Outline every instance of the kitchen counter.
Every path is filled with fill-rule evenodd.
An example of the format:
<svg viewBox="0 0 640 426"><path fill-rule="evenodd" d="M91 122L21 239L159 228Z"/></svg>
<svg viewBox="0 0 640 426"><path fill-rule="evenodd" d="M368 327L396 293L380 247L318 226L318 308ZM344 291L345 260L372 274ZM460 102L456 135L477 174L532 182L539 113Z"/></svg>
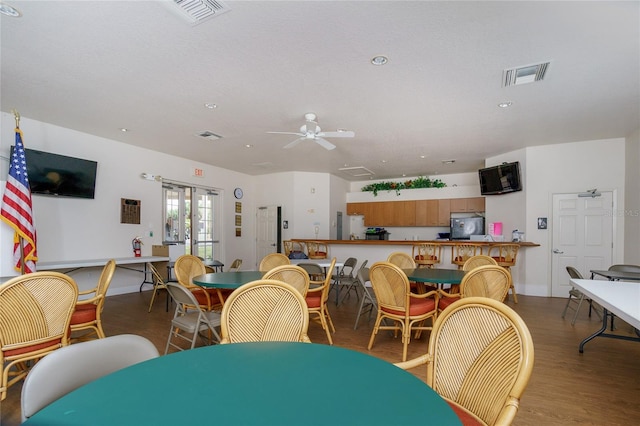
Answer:
<svg viewBox="0 0 640 426"><path fill-rule="evenodd" d="M440 244L444 246L450 246L473 243L487 246L491 245L508 244L514 244L511 242L506 241L502 242L482 241L458 240L377 240L368 240L364 239L348 240L333 240L311 239L293 239L293 241L301 242L310 241L316 241L328 244L329 245L360 245L383 246L399 246L397 245L411 246L423 243L431 243ZM537 247L541 244L526 241L517 243L520 247Z"/></svg>

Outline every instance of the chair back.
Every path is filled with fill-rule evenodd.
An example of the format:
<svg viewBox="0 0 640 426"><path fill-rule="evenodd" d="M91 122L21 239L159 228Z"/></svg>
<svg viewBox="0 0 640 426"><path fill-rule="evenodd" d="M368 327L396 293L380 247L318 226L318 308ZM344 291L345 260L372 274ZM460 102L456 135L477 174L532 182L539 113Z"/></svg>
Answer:
<svg viewBox="0 0 640 426"><path fill-rule="evenodd" d="M23 422L34 414L54 401L85 384L106 375L134 364L148 360L159 356L158 350L152 342L141 336L129 334L123 334L75 344L56 350L35 364L27 376L23 384L21 402Z"/></svg>
<svg viewBox="0 0 640 426"><path fill-rule="evenodd" d="M610 271L627 272L640 273L640 266L638 265L624 264L617 264L609 267L608 270Z"/></svg>
<svg viewBox="0 0 640 426"><path fill-rule="evenodd" d="M414 245L412 251L412 255L416 264L419 266L433 267L435 265L441 263L442 253L442 244L431 244L425 243L423 244Z"/></svg>
<svg viewBox="0 0 640 426"><path fill-rule="evenodd" d="M483 246L479 244L469 243L456 243L452 248L451 255L452 253L451 263L457 265L458 269L462 269L465 262L471 257L481 255L482 253Z"/></svg>
<svg viewBox="0 0 640 426"><path fill-rule="evenodd" d="M304 253L305 251L304 244L301 242L289 240L284 240L283 242L284 254L288 257L290 253L295 252L300 252Z"/></svg>
<svg viewBox="0 0 640 426"><path fill-rule="evenodd" d="M350 257L346 259L340 272L341 277L345 277L354 278L357 271L356 272L355 268L357 264L357 259L353 257Z"/></svg>
<svg viewBox="0 0 640 426"><path fill-rule="evenodd" d="M281 265L267 272L261 279L270 279L284 282L290 285L300 292L303 298L305 297L309 288L310 278L306 270L299 266L295 265Z"/></svg>
<svg viewBox="0 0 640 426"><path fill-rule="evenodd" d="M196 276L206 274L206 268L203 260L196 256L184 254L178 257L175 262L174 269L178 282L185 287L192 287L193 285L192 278Z"/></svg>
<svg viewBox="0 0 640 426"><path fill-rule="evenodd" d="M407 308L409 300L410 286L408 279L406 275L401 268L389 262L376 262L370 267L369 276L374 292L375 296L380 307L388 310L399 311L407 313Z"/></svg>
<svg viewBox="0 0 640 426"><path fill-rule="evenodd" d="M505 304L492 299L477 297L470 297L458 300L440 314L435 323L429 341L429 353L433 360L427 364L427 384L443 397L463 407L490 425L505 425L511 423L517 412L520 398L530 378L534 361L534 348L529 330L518 314Z"/></svg>
<svg viewBox="0 0 640 426"><path fill-rule="evenodd" d="M7 388L23 378L27 374L26 361L35 360L69 343L69 329L71 316L74 311L78 295L78 287L72 278L61 273L45 271L27 274L12 278L0 286L0 364L2 371L0 382L0 401L6 397ZM12 373L10 379L9 374L15 367L18 371Z"/></svg>
<svg viewBox="0 0 640 426"><path fill-rule="evenodd" d="M263 258L260 263L259 267L259 271L263 272L267 272L274 268L278 266L291 264L289 258L283 254L279 253L270 253Z"/></svg>
<svg viewBox="0 0 640 426"><path fill-rule="evenodd" d="M571 266L567 266L566 269L570 277L570 278L577 279L583 279L583 277L579 271L575 268Z"/></svg>
<svg viewBox="0 0 640 426"><path fill-rule="evenodd" d="M221 330L222 338L221 343L228 343L274 341L310 342L307 333L309 321L309 315L306 303L300 292L288 284L281 281L264 279L248 283L240 287L231 294L224 304L221 319Z"/></svg>
<svg viewBox="0 0 640 426"><path fill-rule="evenodd" d="M306 243L308 254L309 259L328 259L328 248L327 244L315 241L307 241Z"/></svg>
<svg viewBox="0 0 640 426"><path fill-rule="evenodd" d="M515 265L518 252L520 246L517 244L498 244L490 246L489 251L489 256L493 257L497 261L498 265L508 268Z"/></svg>
<svg viewBox="0 0 640 426"><path fill-rule="evenodd" d="M235 272L240 271L240 270L242 263L242 259L235 259L228 270L230 272Z"/></svg>
<svg viewBox="0 0 640 426"><path fill-rule="evenodd" d="M475 268L480 266L491 265L497 265L497 261L491 257L486 255L477 255L469 258L463 265L462 270L468 272Z"/></svg>
<svg viewBox="0 0 640 426"><path fill-rule="evenodd" d="M194 293L184 286L180 285L176 285L170 282L165 284L168 292L171 297L177 304L176 311L176 316L180 310L181 313L186 313L186 308L190 308L202 311L202 305L198 301Z"/></svg>
<svg viewBox="0 0 640 426"><path fill-rule="evenodd" d="M96 287L96 296L101 296L101 300L96 303L100 306L100 310L102 310L108 289L112 280L116 267L116 263L114 259L110 259L103 268Z"/></svg>
<svg viewBox="0 0 640 426"><path fill-rule="evenodd" d="M416 269L416 264L412 256L407 253L401 252L393 252L388 256L387 261L388 262L399 267L401 269Z"/></svg>
<svg viewBox="0 0 640 426"><path fill-rule="evenodd" d="M323 289L322 291L321 302L323 305L327 302L331 284L332 277L336 262L335 256L331 261L330 266L326 270L326 272L324 276L324 280L322 282Z"/></svg>
<svg viewBox="0 0 640 426"><path fill-rule="evenodd" d="M503 302L506 298L508 292L511 285L511 274L504 268L497 265L484 265L473 269L465 274L460 285L460 292L462 297L486 297Z"/></svg>

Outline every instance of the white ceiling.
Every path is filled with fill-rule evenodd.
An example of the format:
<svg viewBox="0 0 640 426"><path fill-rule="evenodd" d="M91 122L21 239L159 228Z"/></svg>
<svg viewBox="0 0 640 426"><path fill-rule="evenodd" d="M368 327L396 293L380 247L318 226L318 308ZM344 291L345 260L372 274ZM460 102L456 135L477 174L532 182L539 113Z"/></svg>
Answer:
<svg viewBox="0 0 640 426"><path fill-rule="evenodd" d="M528 146L628 136L640 126L640 1L541 2L329 1L224 1L232 10L193 27L178 15L167 1L6 1L24 14L19 18L1 17L1 107L6 113L15 108L25 117L253 175L294 170L332 173L349 180L357 180L337 170L345 166L366 166L379 179L476 171L486 158ZM329 152L308 140L287 151L281 148L297 137L265 133L269 131L298 131L307 112L315 112L323 131L354 130L354 139L330 139L338 148ZM504 69L546 61L551 61L544 81L502 88ZM386 66L372 66L371 57L382 54L390 59ZM194 135L207 130L223 137L213 142ZM514 104L504 110L496 105L507 100ZM217 109L204 108L206 102L216 103ZM442 165L443 160L456 159L453 165Z"/></svg>

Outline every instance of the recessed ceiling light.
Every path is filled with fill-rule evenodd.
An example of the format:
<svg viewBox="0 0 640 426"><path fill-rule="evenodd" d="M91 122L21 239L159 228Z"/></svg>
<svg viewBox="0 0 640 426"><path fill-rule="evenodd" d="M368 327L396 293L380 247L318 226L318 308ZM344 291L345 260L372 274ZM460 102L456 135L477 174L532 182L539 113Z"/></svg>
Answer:
<svg viewBox="0 0 640 426"><path fill-rule="evenodd" d="M386 160L381 160L382 163L386 163L388 161Z"/></svg>
<svg viewBox="0 0 640 426"><path fill-rule="evenodd" d="M127 132L130 130L126 128L121 128L120 131L123 132Z"/></svg>
<svg viewBox="0 0 640 426"><path fill-rule="evenodd" d="M449 165L455 163L455 160L443 160L442 163L446 165Z"/></svg>
<svg viewBox="0 0 640 426"><path fill-rule="evenodd" d="M380 65L384 65L388 62L388 58L384 56L380 55L379 55L377 56L376 56L371 59L371 63L378 66Z"/></svg>
<svg viewBox="0 0 640 426"><path fill-rule="evenodd" d="M503 102L498 104L499 107L502 108L507 108L511 106L512 106L512 102L508 101L509 102Z"/></svg>
<svg viewBox="0 0 640 426"><path fill-rule="evenodd" d="M421 160L422 159L426 158L426 156L424 155L420 155Z"/></svg>
<svg viewBox="0 0 640 426"><path fill-rule="evenodd" d="M254 146L250 144L246 144L245 147L247 148L251 148Z"/></svg>
<svg viewBox="0 0 640 426"><path fill-rule="evenodd" d="M204 106L209 109L213 109L217 108L217 104L213 103L205 103Z"/></svg>
<svg viewBox="0 0 640 426"><path fill-rule="evenodd" d="M0 13L11 17L20 17L23 15L18 10L11 6L7 4L0 2Z"/></svg>

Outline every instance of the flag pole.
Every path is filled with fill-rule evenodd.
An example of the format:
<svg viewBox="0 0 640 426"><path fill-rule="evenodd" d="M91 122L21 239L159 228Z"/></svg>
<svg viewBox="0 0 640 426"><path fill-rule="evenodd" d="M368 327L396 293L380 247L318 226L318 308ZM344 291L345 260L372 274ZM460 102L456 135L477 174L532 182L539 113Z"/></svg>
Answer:
<svg viewBox="0 0 640 426"><path fill-rule="evenodd" d="M19 236L20 258L20 271L21 275L24 275L25 271L25 267L24 244L24 240L22 236ZM20 114L16 109L12 109L12 113L14 114L16 131L20 129Z"/></svg>

